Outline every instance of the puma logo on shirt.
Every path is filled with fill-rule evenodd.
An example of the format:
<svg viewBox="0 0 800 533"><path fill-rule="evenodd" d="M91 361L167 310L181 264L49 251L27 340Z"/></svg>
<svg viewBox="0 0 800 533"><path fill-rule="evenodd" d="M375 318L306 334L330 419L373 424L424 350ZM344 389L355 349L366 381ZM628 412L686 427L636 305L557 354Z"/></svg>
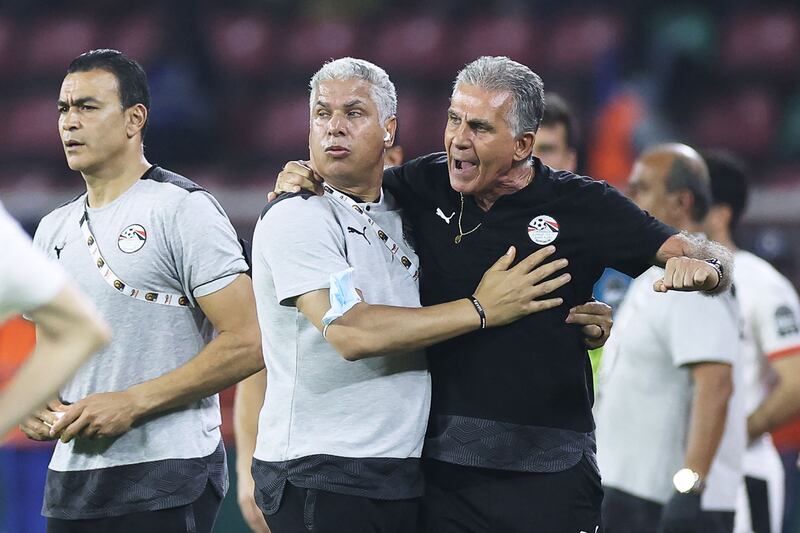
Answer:
<svg viewBox="0 0 800 533"><path fill-rule="evenodd" d="M447 224L449 224L451 219L455 215L454 211L449 217L445 215L441 208L437 208L436 213L439 217L446 221Z"/></svg>
<svg viewBox="0 0 800 533"><path fill-rule="evenodd" d="M371 243L367 237L365 233L367 228L366 226L363 227L363 231L360 231L352 227L349 226L347 227L348 233L353 233L361 235L367 242L367 243L371 245Z"/></svg>

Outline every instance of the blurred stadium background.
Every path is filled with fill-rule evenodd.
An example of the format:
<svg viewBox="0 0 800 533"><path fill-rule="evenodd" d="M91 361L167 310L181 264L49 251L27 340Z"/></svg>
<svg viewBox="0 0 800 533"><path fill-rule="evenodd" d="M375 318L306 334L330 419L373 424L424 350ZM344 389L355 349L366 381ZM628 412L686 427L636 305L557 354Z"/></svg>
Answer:
<svg viewBox="0 0 800 533"><path fill-rule="evenodd" d="M91 48L118 48L143 64L149 75L153 105L145 149L149 160L191 177L217 196L242 235L248 239L265 198L285 160L307 157L307 81L325 59L347 55L365 58L385 67L399 88L398 139L408 158L440 149L450 84L459 67L480 55L507 55L532 67L544 80L546 89L562 94L573 106L580 123L580 171L623 188L633 159L642 148L657 141L679 140L700 148L729 148L749 163L755 188L740 234L740 244L771 261L798 286L800 280L800 6L795 2L734 1L676 2L465 0L387 2L380 0L284 0L64 1L2 0L0 8L0 199L30 231L44 214L82 190L81 177L67 169L56 129L56 99L65 68L73 57ZM33 533L44 530L38 513L49 446L35 446L16 436L0 452L0 532ZM15 323L0 330L0 380L13 371L15 363L5 356L30 342L27 326ZM231 491L216 530L223 532L245 531ZM800 431L787 430L778 440L785 450L800 449ZM231 391L224 395L224 425L231 455ZM800 498L795 480L789 480L787 508ZM800 531L799 519L790 517L785 531Z"/></svg>

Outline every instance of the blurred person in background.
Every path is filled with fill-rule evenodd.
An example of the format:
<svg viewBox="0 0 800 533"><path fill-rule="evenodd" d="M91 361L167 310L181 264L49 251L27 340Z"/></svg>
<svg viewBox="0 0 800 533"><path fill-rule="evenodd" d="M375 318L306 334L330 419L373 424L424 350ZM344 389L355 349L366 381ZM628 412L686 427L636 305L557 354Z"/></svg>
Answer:
<svg viewBox="0 0 800 533"><path fill-rule="evenodd" d="M652 288L663 293L672 290L722 292L729 286L720 264L727 268L729 257L723 247L683 235L652 218L606 184L547 167L531 154L544 107L542 80L528 68L505 57L482 57L465 66L455 81L444 138L447 153L431 154L386 171L383 184L396 196L415 231L417 247L424 272L421 285L422 303L431 305L466 296L503 245L511 244L527 254L555 241L557 256L569 258L574 287L553 293L564 295L565 305L523 319L504 328L465 335L427 350L433 382L432 411L425 444L426 495L423 501L423 530L439 533L450 531L595 531L599 526L602 491L594 457L591 369L582 337L574 327L569 306L591 297L592 285L606 265L638 274L654 263L668 267ZM293 191L303 187L321 191L320 177L298 163L289 163L279 177L277 191Z"/></svg>
<svg viewBox="0 0 800 533"><path fill-rule="evenodd" d="M734 251L734 282L737 301L741 308L745 327L742 352L743 381L749 443L744 458L745 484L740 494L736 517L736 533L781 533L784 499L784 471L780 458L769 433L800 414L800 302L794 286L770 264L757 256L736 246L733 236L746 207L748 194L748 174L743 164L730 154L722 152L710 152L703 155L708 165L711 180L712 206L705 223L706 234Z"/></svg>
<svg viewBox="0 0 800 533"><path fill-rule="evenodd" d="M33 351L15 377L4 386L0 400L0 435L4 435L32 411L44 405L93 353L105 346L110 341L110 331L93 307L66 277L62 269L33 248L29 238L0 204L0 240L4 248L0 258L0 324L13 315L24 313L37 324L38 341Z"/></svg>
<svg viewBox="0 0 800 533"><path fill-rule="evenodd" d="M253 292L241 246L226 215L213 197L190 180L147 162L143 143L150 105L146 75L139 64L115 50L92 50L71 61L58 96L58 128L69 168L81 172L87 191L45 216L37 229L33 244L65 268L115 330L112 342L80 370L53 401L22 424L21 429L34 440L59 439L48 469L43 510L49 533L136 532L157 531L210 533L227 486L227 467L219 427L221 422L217 392L263 368Z"/></svg>
<svg viewBox="0 0 800 533"><path fill-rule="evenodd" d="M545 107L540 126L537 132L533 150L533 155L552 168L576 173L578 152L577 141L578 134L576 118L568 102L556 93L546 93L545 98Z"/></svg>
<svg viewBox="0 0 800 533"><path fill-rule="evenodd" d="M712 533L733 531L737 491L742 476L741 463L745 445L743 393L737 386L740 321L738 308L731 291L712 297L697 293L654 294L650 286L663 274L655 266L634 280L624 300L602 360L597 409L598 458L604 484L603 519L605 533ZM690 234L700 233L710 204L710 188L707 167L698 153L686 145L670 144L650 148L636 160L629 182L630 196L637 205L661 220Z"/></svg>

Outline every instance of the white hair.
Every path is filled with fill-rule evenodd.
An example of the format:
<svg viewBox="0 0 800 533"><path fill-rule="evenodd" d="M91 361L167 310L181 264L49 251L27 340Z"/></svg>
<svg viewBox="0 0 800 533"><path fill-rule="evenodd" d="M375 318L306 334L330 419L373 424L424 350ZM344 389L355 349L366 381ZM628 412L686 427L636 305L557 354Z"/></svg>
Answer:
<svg viewBox="0 0 800 533"><path fill-rule="evenodd" d="M309 83L310 95L310 108L314 107L314 97L319 88L321 82L332 80L361 80L369 83L371 95L377 107L381 124L385 124L388 119L397 114L397 98L395 86L384 69L368 61L349 57L345 57L327 62L314 74Z"/></svg>
<svg viewBox="0 0 800 533"><path fill-rule="evenodd" d="M453 84L453 94L461 84L470 85L490 91L506 91L512 94L512 102L507 119L508 124L515 138L525 132L536 132L541 122L545 107L543 83L540 77L529 68L504 56L483 56L466 65L458 74Z"/></svg>

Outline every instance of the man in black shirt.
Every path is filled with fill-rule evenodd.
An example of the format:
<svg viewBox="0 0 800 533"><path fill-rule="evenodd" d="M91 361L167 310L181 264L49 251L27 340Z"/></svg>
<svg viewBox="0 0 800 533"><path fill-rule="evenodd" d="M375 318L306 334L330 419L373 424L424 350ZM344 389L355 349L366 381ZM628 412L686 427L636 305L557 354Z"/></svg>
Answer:
<svg viewBox="0 0 800 533"><path fill-rule="evenodd" d="M386 171L383 182L401 204L414 233L422 270L421 291L423 306L466 297L494 258L512 243L523 256L552 243L558 248L555 255L569 259L573 283L555 292L565 300L562 306L492 330L478 331L428 349L433 388L431 415L424 453L427 460L423 529L430 532L469 531L595 532L599 529L602 491L594 456L591 369L579 328L566 322L569 308L590 298L592 286L606 266L636 276L654 264L665 266L665 275L655 283L654 290L702 290L719 293L728 287L730 257L725 249L713 243L693 240L649 216L607 184L549 168L531 155L544 106L542 80L528 68L505 57L482 57L463 68L455 82L445 135L446 153L432 154ZM280 190L292 190L294 186L314 187L319 178L298 164L289 163L279 178Z"/></svg>

